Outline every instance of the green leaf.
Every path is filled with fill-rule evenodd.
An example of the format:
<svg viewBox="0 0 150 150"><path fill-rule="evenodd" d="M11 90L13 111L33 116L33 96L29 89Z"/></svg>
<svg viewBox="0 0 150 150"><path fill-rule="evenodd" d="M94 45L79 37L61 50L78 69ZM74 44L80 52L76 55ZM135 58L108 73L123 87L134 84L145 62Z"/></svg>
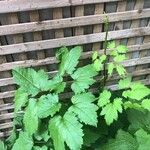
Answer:
<svg viewBox="0 0 150 150"><path fill-rule="evenodd" d="M75 69L75 68L77 65L79 61L78 58L79 60L82 50L80 46L77 46L75 47L68 52L62 55L61 63L60 66L59 71L60 75L64 75L65 72L71 75Z"/></svg>
<svg viewBox="0 0 150 150"><path fill-rule="evenodd" d="M43 120L39 122L39 126L38 129L34 135L35 138L39 141L41 141L43 139L46 143L48 141L50 137L48 133L47 120L46 122Z"/></svg>
<svg viewBox="0 0 150 150"><path fill-rule="evenodd" d="M63 117L59 116L57 116L51 119L49 123L49 130L54 143L55 150L65 150L64 143L65 141L66 143L70 149L74 150L78 150L80 149L82 144L83 144L83 138L82 140L83 135L82 126L78 121L76 117L72 114L66 113Z"/></svg>
<svg viewBox="0 0 150 150"><path fill-rule="evenodd" d="M102 108L102 110L100 114L102 117L104 114L104 117L106 121L107 125L109 125L113 123L113 121L118 119L118 112L122 113L122 99L121 98L117 98L113 100L115 101L112 103L107 104L106 106Z"/></svg>
<svg viewBox="0 0 150 150"><path fill-rule="evenodd" d="M104 144L104 146L101 146L99 150L137 150L138 144L131 134L129 134L129 133L122 130L118 130L117 134L115 139L111 139L107 142L109 143Z"/></svg>
<svg viewBox="0 0 150 150"><path fill-rule="evenodd" d="M125 109L131 108L129 109L135 109L140 111L144 111L143 110L141 105L137 103L133 103L129 101L125 102L124 101L124 105L123 103Z"/></svg>
<svg viewBox="0 0 150 150"><path fill-rule="evenodd" d="M110 91L106 90L104 90L100 95L99 97L98 104L99 107L102 107L109 103L110 103L110 99L111 95Z"/></svg>
<svg viewBox="0 0 150 150"><path fill-rule="evenodd" d="M129 130L133 132L134 134L138 129L142 128L147 131L150 132L150 112L147 111L143 112L145 111L141 111L130 109L127 111L127 116L130 123Z"/></svg>
<svg viewBox="0 0 150 150"><path fill-rule="evenodd" d="M132 83L130 87L132 89L130 90L124 91L122 95L126 98L128 98L139 101L146 97L146 96L150 95L150 89L143 84L141 83L136 82L138 83Z"/></svg>
<svg viewBox="0 0 150 150"><path fill-rule="evenodd" d="M29 103L25 111L25 112L23 120L25 128L25 129L29 134L30 135L31 135L37 131L38 127L38 117L37 112L36 99L29 99Z"/></svg>
<svg viewBox="0 0 150 150"><path fill-rule="evenodd" d="M149 112L150 110L150 99L144 99L142 102L142 106L143 108L148 110Z"/></svg>
<svg viewBox="0 0 150 150"><path fill-rule="evenodd" d="M108 74L111 76L115 67L116 66L112 63L109 63L108 66Z"/></svg>
<svg viewBox="0 0 150 150"><path fill-rule="evenodd" d="M54 93L59 93L63 92L66 86L66 84L67 83L63 82L63 78L58 74L56 74L53 79L48 81L48 85L50 88L52 92L52 90L56 92Z"/></svg>
<svg viewBox="0 0 150 150"><path fill-rule="evenodd" d="M118 85L119 89L129 88L131 84L131 77L130 77L120 80Z"/></svg>
<svg viewBox="0 0 150 150"><path fill-rule="evenodd" d="M72 112L76 115L77 115L81 122L84 122L85 124L94 125L92 126L97 126L97 112L95 112L99 109L98 108L95 104L91 103L95 100L94 94L93 96L91 93L80 93L82 94L78 94L74 96L73 96L71 100L73 104L69 109L69 110L67 111Z"/></svg>
<svg viewBox="0 0 150 150"><path fill-rule="evenodd" d="M126 58L125 54L121 54L123 55L117 55L114 57L114 61L117 62L121 62L125 60L126 60Z"/></svg>
<svg viewBox="0 0 150 150"><path fill-rule="evenodd" d="M16 142L13 147L12 150L21 150L19 149L23 148L23 150L31 150L33 146L33 142L31 137L29 136L27 132L20 132L19 137L16 141Z"/></svg>
<svg viewBox="0 0 150 150"><path fill-rule="evenodd" d="M20 88L16 91L14 100L15 102L15 112L19 111L20 109L21 111L21 107L25 106L26 102L27 104L28 98L28 94L24 92L21 88Z"/></svg>
<svg viewBox="0 0 150 150"><path fill-rule="evenodd" d="M49 116L51 116L51 117L57 112L58 112L61 106L61 104L60 104L58 99L58 95L53 94L53 95L51 94L47 94L49 95L44 95L40 97L37 103L37 114L39 118L45 118Z"/></svg>
<svg viewBox="0 0 150 150"><path fill-rule="evenodd" d="M119 64L120 65L116 65L116 69L119 75L121 76L125 76L126 72L125 68L121 65Z"/></svg>
<svg viewBox="0 0 150 150"><path fill-rule="evenodd" d="M120 53L125 53L129 50L128 49L125 45L120 45L116 47L116 50Z"/></svg>
<svg viewBox="0 0 150 150"><path fill-rule="evenodd" d="M41 146L35 146L34 145L33 150L47 150L49 149L45 146L39 147Z"/></svg>
<svg viewBox="0 0 150 150"><path fill-rule="evenodd" d="M141 130L138 130L135 134L137 140L139 144L138 149L136 150L148 150L150 147L150 134L149 134L145 131L143 129L139 129Z"/></svg>
<svg viewBox="0 0 150 150"><path fill-rule="evenodd" d="M0 150L6 150L5 146L3 141L0 140Z"/></svg>
<svg viewBox="0 0 150 150"><path fill-rule="evenodd" d="M101 63L105 61L107 57L104 53L101 57L100 55L100 59Z"/></svg>
<svg viewBox="0 0 150 150"><path fill-rule="evenodd" d="M97 60L98 55L98 52L96 51L95 50L92 56L92 60L93 62L96 58Z"/></svg>
<svg viewBox="0 0 150 150"><path fill-rule="evenodd" d="M116 41L112 41L108 43L107 48L108 49L114 49L116 45L115 42Z"/></svg>
<svg viewBox="0 0 150 150"><path fill-rule="evenodd" d="M96 71L100 71L101 70L103 65L102 64L100 60L98 59L96 59L93 64L94 67Z"/></svg>
<svg viewBox="0 0 150 150"><path fill-rule="evenodd" d="M42 70L41 70L37 72L34 70L30 68L26 69L22 68L17 68L15 69L14 69L12 73L13 73L13 77L16 83L20 86L22 90L30 95L34 96L38 94L39 92L43 91L47 91L49 88L47 82L48 84L48 74Z"/></svg>
<svg viewBox="0 0 150 150"><path fill-rule="evenodd" d="M94 68L93 65L88 65L77 69L74 73L74 74L71 75L71 77L75 80L71 86L71 89L77 94L83 92L85 92L85 89L88 89L90 85L91 85L96 81L92 78L98 74Z"/></svg>

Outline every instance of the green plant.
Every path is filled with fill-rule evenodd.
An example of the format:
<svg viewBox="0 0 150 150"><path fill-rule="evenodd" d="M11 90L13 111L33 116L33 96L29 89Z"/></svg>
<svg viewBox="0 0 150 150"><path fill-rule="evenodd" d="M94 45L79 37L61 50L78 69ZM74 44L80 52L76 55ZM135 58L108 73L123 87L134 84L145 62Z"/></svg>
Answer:
<svg viewBox="0 0 150 150"><path fill-rule="evenodd" d="M106 45L104 54L99 54L96 50L92 56L92 61L87 65L78 67L79 59L83 50L79 46L75 47L70 50L64 46L57 52L56 57L59 62L59 67L58 72L54 77L50 77L46 72L42 70L36 71L30 68L17 68L13 70L13 76L15 81L19 87L16 92L14 101L15 103L15 117L13 123L13 131L9 138L5 140L5 142L0 141L0 149L3 150L9 149L16 150L53 150L51 149L60 150L70 149L73 150L87 149L108 150L145 150L149 149L150 143L150 98L150 89L141 83L137 82L132 82L121 62L126 59L127 46L122 45L118 45L113 41L108 43L106 38L105 43ZM117 92L109 90L106 85L106 81L113 75L113 71L117 73L121 79L118 83L118 90ZM91 88L90 88L96 81L95 77L99 77L99 73L104 71L101 81L104 84L96 94L92 93ZM63 99L61 94L66 92L66 89L71 90L71 95L68 94L65 100ZM66 75L71 77L69 82L65 82L64 78ZM108 61L111 58L112 60L109 64ZM109 53L105 53L107 49Z"/></svg>

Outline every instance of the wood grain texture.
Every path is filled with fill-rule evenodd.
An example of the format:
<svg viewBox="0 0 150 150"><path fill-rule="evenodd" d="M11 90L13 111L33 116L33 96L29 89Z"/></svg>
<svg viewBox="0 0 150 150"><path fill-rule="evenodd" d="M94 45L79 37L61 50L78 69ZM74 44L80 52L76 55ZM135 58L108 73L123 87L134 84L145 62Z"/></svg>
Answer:
<svg viewBox="0 0 150 150"><path fill-rule="evenodd" d="M1 13L17 12L21 11L25 11L41 9L51 8L62 7L70 6L81 5L97 3L112 2L119 1L123 1L121 0L41 0L43 1L39 0L16 0L10 1L4 0L6 1L0 1L0 6L2 6L4 7L1 7L0 12Z"/></svg>

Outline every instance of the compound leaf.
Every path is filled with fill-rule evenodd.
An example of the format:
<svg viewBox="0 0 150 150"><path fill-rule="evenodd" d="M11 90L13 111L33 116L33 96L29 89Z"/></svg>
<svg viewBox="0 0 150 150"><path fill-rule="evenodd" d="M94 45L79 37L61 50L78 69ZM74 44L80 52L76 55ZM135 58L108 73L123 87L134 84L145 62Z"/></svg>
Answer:
<svg viewBox="0 0 150 150"><path fill-rule="evenodd" d="M93 65L88 65L77 69L71 76L74 80L75 80L71 86L71 89L77 94L83 92L85 92L85 89L88 89L90 85L91 85L96 81L92 78L98 74L96 70L94 69Z"/></svg>
<svg viewBox="0 0 150 150"><path fill-rule="evenodd" d="M34 96L38 94L39 92L48 90L49 88L47 82L48 84L48 75L44 70L40 70L37 72L34 70L30 68L27 69L23 68L18 68L14 69L12 73L13 73L13 77L16 83L20 86L22 90L30 95Z"/></svg>
<svg viewBox="0 0 150 150"><path fill-rule="evenodd" d="M64 75L65 72L69 74L72 74L75 69L76 65L77 66L79 59L79 58L81 54L82 50L80 46L77 46L75 47L69 51L67 49L66 51L63 55L62 53L62 57L60 66L59 71L60 75Z"/></svg>
<svg viewBox="0 0 150 150"><path fill-rule="evenodd" d="M83 135L82 126L78 121L76 117L73 114L67 113L62 117L61 116L57 116L51 119L49 123L49 130L54 143L55 150L65 150L64 143L65 141L66 143L70 149L74 150L78 150L80 149L82 144L83 144Z"/></svg>
<svg viewBox="0 0 150 150"><path fill-rule="evenodd" d="M54 95L50 94L47 94L49 95L44 95L40 97L37 103L37 113L39 118L45 118L49 116L53 116L58 110L59 112L59 110L61 106L61 105L58 100L58 95L52 94Z"/></svg>
<svg viewBox="0 0 150 150"><path fill-rule="evenodd" d="M71 100L73 104L69 109L69 112L73 112L76 116L77 115L81 122L84 122L85 124L94 125L92 126L97 126L97 112L95 112L99 109L98 108L95 104L92 103L95 99L94 95L90 94L92 93L80 93L82 94L78 94L74 96L73 96Z"/></svg>
<svg viewBox="0 0 150 150"><path fill-rule="evenodd" d="M102 107L109 103L110 103L110 99L111 95L110 91L106 90L104 90L100 95L99 97L98 104L99 107Z"/></svg>
<svg viewBox="0 0 150 150"><path fill-rule="evenodd" d="M122 113L122 99L121 98L117 98L113 100L115 101L112 103L107 104L106 106L102 108L102 110L100 114L102 117L104 114L104 117L106 121L106 122L109 126L112 122L113 124L113 121L118 119L118 112Z"/></svg>

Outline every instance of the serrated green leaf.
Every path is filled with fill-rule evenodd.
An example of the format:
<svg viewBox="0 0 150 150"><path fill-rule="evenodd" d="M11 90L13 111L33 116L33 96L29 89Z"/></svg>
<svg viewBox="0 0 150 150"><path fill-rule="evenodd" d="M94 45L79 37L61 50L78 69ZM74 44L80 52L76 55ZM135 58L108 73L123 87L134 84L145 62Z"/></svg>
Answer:
<svg viewBox="0 0 150 150"><path fill-rule="evenodd" d="M67 52L64 54L62 56L61 62L59 70L60 75L64 75L65 72L71 75L75 69L76 65L77 66L79 58L81 54L82 50L80 46L77 46L75 47L68 52Z"/></svg>
<svg viewBox="0 0 150 150"><path fill-rule="evenodd" d="M47 150L49 149L45 146L39 147L41 146L35 146L34 145L33 150Z"/></svg>
<svg viewBox="0 0 150 150"><path fill-rule="evenodd" d="M116 45L115 42L116 41L112 41L108 43L107 48L110 49L114 49Z"/></svg>
<svg viewBox="0 0 150 150"><path fill-rule="evenodd" d="M119 64L120 65L116 65L116 69L119 75L121 76L125 76L126 72L125 68L121 65Z"/></svg>
<svg viewBox="0 0 150 150"><path fill-rule="evenodd" d="M46 91L49 90L48 81L48 75L44 70L40 70L37 72L34 70L30 68L26 69L22 68L18 68L14 69L12 73L13 73L13 77L16 83L20 86L22 90L30 95L34 96L38 94L38 93L42 91Z"/></svg>
<svg viewBox="0 0 150 150"><path fill-rule="evenodd" d="M94 52L92 55L92 60L93 62L96 58L97 60L98 54L98 53L99 52L95 51Z"/></svg>
<svg viewBox="0 0 150 150"><path fill-rule="evenodd" d="M129 88L131 84L131 77L130 77L120 80L118 85L119 89Z"/></svg>
<svg viewBox="0 0 150 150"><path fill-rule="evenodd" d="M102 64L106 59L107 57L104 53L101 57L100 55L100 60Z"/></svg>
<svg viewBox="0 0 150 150"><path fill-rule="evenodd" d="M129 133L122 130L118 130L117 134L115 138L116 139L111 139L107 142L109 143L104 144L104 146L101 146L99 150L137 150L138 144L131 134L129 134Z"/></svg>
<svg viewBox="0 0 150 150"><path fill-rule="evenodd" d="M16 91L14 100L15 102L15 112L19 111L20 109L21 111L21 107L25 106L26 102L27 104L28 98L28 94L24 92L21 88L20 88Z"/></svg>
<svg viewBox="0 0 150 150"><path fill-rule="evenodd" d="M49 123L49 130L54 143L55 150L65 150L64 146L64 142L66 142L66 143L71 150L78 150L80 149L82 144L83 144L83 138L82 140L83 135L82 126L78 121L76 117L73 114L67 113L62 117L61 116L57 116L51 119Z"/></svg>
<svg viewBox="0 0 150 150"><path fill-rule="evenodd" d="M125 60L126 60L126 58L125 54L121 54L123 55L117 55L114 57L114 61L117 62L121 62Z"/></svg>
<svg viewBox="0 0 150 150"><path fill-rule="evenodd" d="M125 53L129 50L128 49L125 45L120 45L116 47L116 50L120 53Z"/></svg>
<svg viewBox="0 0 150 150"><path fill-rule="evenodd" d="M112 63L109 63L108 66L108 74L111 76L115 67L116 66Z"/></svg>
<svg viewBox="0 0 150 150"><path fill-rule="evenodd" d="M96 71L100 71L101 70L103 65L102 64L100 60L98 59L96 59L93 64L94 67Z"/></svg>
<svg viewBox="0 0 150 150"><path fill-rule="evenodd" d="M110 56L114 56L113 57L118 55L118 54L117 50L111 50L110 52Z"/></svg>
<svg viewBox="0 0 150 150"><path fill-rule="evenodd" d="M25 128L25 129L29 134L30 135L31 135L37 131L38 127L38 117L37 112L36 99L29 99L29 103L25 111L25 112L24 116L23 121Z"/></svg>
<svg viewBox="0 0 150 150"><path fill-rule="evenodd" d="M102 117L104 115L105 120L107 124L108 125L112 124L114 120L117 120L118 118L118 112L122 113L122 99L121 98L117 98L113 100L115 101L112 103L107 104L106 106L102 108L102 110L100 114Z"/></svg>
<svg viewBox="0 0 150 150"><path fill-rule="evenodd" d="M139 145L137 150L148 150L150 147L150 134L149 134L145 131L142 129L138 130L135 134L135 135Z"/></svg>
<svg viewBox="0 0 150 150"><path fill-rule="evenodd" d="M71 89L77 94L83 92L85 92L85 89L88 89L90 85L91 85L96 81L92 78L98 74L96 70L94 69L93 65L88 65L77 69L71 76L74 80L73 84L71 85Z"/></svg>
<svg viewBox="0 0 150 150"><path fill-rule="evenodd" d="M110 99L111 95L110 91L106 90L104 90L100 95L99 97L98 104L99 107L102 107L109 103L110 103Z"/></svg>
<svg viewBox="0 0 150 150"><path fill-rule="evenodd" d="M150 110L150 99L144 99L142 102L142 106L143 108L148 110L149 112Z"/></svg>
<svg viewBox="0 0 150 150"><path fill-rule="evenodd" d="M98 108L95 104L92 103L95 99L94 95L90 94L92 93L80 93L82 94L78 94L74 96L73 96L71 100L73 104L69 109L69 110L67 111L72 112L76 115L77 115L81 122L84 122L85 124L94 125L92 126L97 126L97 121L98 123L97 116L97 112L95 112L99 109Z"/></svg>
<svg viewBox="0 0 150 150"><path fill-rule="evenodd" d="M130 98L131 99L140 101L141 100L147 96L150 95L150 89L143 84L141 83L132 83L130 87L132 89L125 91L124 91L122 95L126 98Z"/></svg>
<svg viewBox="0 0 150 150"><path fill-rule="evenodd" d="M137 103L133 103L129 101L125 102L124 103L124 108L126 109L130 108L131 109L135 109L141 111L143 110L141 105Z"/></svg>
<svg viewBox="0 0 150 150"><path fill-rule="evenodd" d="M60 104L58 99L58 95L52 94L54 95L50 94L47 94L49 95L44 95L40 97L37 103L37 114L39 118L45 118L49 116L50 116L52 117L58 110L59 112L59 110L61 106L61 104Z"/></svg>
<svg viewBox="0 0 150 150"><path fill-rule="evenodd" d="M27 132L20 132L19 137L16 141L12 149L13 150L20 150L22 148L24 150L31 150L33 146L33 142L31 137L29 136Z"/></svg>

